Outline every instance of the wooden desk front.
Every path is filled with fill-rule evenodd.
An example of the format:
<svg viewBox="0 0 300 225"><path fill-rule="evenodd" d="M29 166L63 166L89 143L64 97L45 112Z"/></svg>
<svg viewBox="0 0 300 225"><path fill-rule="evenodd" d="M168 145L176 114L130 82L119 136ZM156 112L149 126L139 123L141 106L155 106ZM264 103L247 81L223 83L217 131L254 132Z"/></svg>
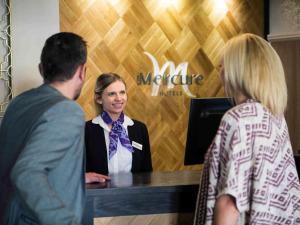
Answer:
<svg viewBox="0 0 300 225"><path fill-rule="evenodd" d="M84 218L84 225L93 225L93 217L106 217L132 215L140 215L166 213L185 212L193 212L195 208L195 204L198 191L201 171L176 171L174 172L158 172L134 174L129 173L123 174L118 174L111 177L111 181L104 184L87 184L87 200Z"/></svg>

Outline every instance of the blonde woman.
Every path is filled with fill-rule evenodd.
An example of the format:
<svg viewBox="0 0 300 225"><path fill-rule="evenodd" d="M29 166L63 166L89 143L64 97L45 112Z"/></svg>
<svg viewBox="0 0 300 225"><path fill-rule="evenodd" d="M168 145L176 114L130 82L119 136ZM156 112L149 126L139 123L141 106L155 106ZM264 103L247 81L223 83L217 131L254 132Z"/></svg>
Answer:
<svg viewBox="0 0 300 225"><path fill-rule="evenodd" d="M207 153L200 186L195 217L195 224L233 225L238 224L300 224L300 186L295 164L284 113L287 103L287 90L283 68L279 57L269 43L260 37L252 34L243 34L230 40L225 47L220 74L226 93L234 98L236 106L228 111L222 119L216 136Z"/></svg>
<svg viewBox="0 0 300 225"><path fill-rule="evenodd" d="M152 171L152 166L151 155L148 131L146 125L139 121L130 118L123 113L127 103L127 93L125 81L117 74L113 73L104 73L99 76L96 82L95 95L95 102L99 115L86 123L85 132L86 154L86 183L97 182L103 182L111 178L106 175L127 172L137 173L140 172L148 172Z"/></svg>

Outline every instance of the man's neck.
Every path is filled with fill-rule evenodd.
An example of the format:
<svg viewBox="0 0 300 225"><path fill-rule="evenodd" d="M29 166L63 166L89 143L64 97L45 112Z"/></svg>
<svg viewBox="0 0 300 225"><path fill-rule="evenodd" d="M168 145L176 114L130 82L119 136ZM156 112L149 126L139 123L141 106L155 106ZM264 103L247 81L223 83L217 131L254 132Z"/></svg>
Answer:
<svg viewBox="0 0 300 225"><path fill-rule="evenodd" d="M57 90L64 96L69 99L73 100L74 98L74 92L68 83L68 81L64 82L54 82L49 84L49 85Z"/></svg>

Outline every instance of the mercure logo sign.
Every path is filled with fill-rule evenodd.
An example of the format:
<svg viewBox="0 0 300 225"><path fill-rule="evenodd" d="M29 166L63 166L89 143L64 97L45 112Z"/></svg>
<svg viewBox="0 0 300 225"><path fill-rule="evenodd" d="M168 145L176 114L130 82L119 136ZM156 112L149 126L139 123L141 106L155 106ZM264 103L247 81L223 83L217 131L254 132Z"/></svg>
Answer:
<svg viewBox="0 0 300 225"><path fill-rule="evenodd" d="M157 61L154 56L147 52L143 52L148 56L151 61L153 65L153 73L149 72L146 74L140 73L137 77L137 81L138 85L152 85L152 89L151 96L166 95L170 95L175 96L183 95L175 91L161 92L159 90L161 85L166 85L168 90L172 90L175 86L180 85L184 93L190 97L196 97L189 89L189 85L195 84L200 85L202 80L203 80L203 76L199 74L194 74L188 75L188 62L182 62L176 67L174 61L167 61L160 67ZM169 71L169 73L166 72Z"/></svg>

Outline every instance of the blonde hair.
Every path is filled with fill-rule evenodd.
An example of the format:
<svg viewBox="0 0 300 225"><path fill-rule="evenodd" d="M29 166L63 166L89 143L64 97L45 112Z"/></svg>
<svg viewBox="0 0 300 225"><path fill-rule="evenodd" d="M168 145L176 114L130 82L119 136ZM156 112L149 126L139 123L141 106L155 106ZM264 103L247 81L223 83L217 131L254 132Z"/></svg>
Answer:
<svg viewBox="0 0 300 225"><path fill-rule="evenodd" d="M126 84L125 82L118 74L114 73L104 73L99 75L96 81L94 93L95 94L94 99L95 106L96 110L96 113L99 114L103 111L103 109L102 105L96 102L96 98L98 97L102 97L103 91L111 84L117 81L120 81L124 83L124 84L126 88Z"/></svg>
<svg viewBox="0 0 300 225"><path fill-rule="evenodd" d="M233 38L227 42L224 51L224 83L226 93L233 97L237 97L240 94L256 100L269 109L272 114L278 116L283 115L287 105L287 90L284 72L281 61L277 53L267 41L257 35L246 33Z"/></svg>

